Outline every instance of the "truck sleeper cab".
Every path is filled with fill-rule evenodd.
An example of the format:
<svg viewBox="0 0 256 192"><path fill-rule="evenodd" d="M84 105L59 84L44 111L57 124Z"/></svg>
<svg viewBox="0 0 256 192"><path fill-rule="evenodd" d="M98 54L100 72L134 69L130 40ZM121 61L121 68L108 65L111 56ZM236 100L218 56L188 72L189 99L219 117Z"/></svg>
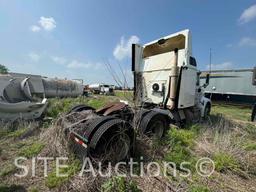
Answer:
<svg viewBox="0 0 256 192"><path fill-rule="evenodd" d="M198 83L198 78L199 70L198 72L196 61L192 54L191 35L189 30L184 30L159 39L146 44L142 46L137 44L132 44L132 70L134 74L134 95L135 101L138 106L153 106L163 113L167 115L178 124L183 121L190 122L198 121L202 117L209 113L209 109L211 105L210 100L204 98L202 92L201 94L202 89Z"/></svg>

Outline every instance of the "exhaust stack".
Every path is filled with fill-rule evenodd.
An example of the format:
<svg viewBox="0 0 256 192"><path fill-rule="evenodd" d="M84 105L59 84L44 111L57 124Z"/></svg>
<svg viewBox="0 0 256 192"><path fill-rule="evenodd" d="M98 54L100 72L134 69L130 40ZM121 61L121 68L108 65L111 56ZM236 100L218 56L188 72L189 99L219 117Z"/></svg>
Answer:
<svg viewBox="0 0 256 192"><path fill-rule="evenodd" d="M176 94L177 86L178 70L178 50L179 49L175 48L174 53L174 61L170 76L169 91L170 95L169 96L170 101L170 105L167 106L168 109L173 110L175 107L175 101L177 93Z"/></svg>

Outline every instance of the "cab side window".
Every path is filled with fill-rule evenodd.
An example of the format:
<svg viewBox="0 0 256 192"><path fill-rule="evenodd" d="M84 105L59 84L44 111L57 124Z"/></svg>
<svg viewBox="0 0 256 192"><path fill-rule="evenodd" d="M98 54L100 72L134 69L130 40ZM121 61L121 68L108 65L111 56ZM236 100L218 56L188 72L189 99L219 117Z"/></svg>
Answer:
<svg viewBox="0 0 256 192"><path fill-rule="evenodd" d="M194 57L190 57L190 62L189 60L190 65L197 67L195 66L197 66L196 59Z"/></svg>

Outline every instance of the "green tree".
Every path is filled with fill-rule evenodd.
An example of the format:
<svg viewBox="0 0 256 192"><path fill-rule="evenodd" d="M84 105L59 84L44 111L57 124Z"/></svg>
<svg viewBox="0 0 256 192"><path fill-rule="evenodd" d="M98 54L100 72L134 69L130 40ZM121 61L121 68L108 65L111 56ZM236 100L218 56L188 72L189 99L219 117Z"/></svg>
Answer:
<svg viewBox="0 0 256 192"><path fill-rule="evenodd" d="M9 70L8 69L6 66L0 64L0 74L7 74Z"/></svg>

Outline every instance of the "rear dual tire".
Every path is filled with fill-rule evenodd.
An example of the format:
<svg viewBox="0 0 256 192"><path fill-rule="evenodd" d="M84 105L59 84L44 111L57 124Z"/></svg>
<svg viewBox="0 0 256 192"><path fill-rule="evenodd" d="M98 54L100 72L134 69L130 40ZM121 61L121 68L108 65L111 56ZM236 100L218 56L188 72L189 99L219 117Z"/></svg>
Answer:
<svg viewBox="0 0 256 192"><path fill-rule="evenodd" d="M156 111L151 111L142 118L140 125L140 129L141 133L151 138L159 139L163 137L165 132L168 128L169 125L168 120L166 116L160 113L154 112Z"/></svg>
<svg viewBox="0 0 256 192"><path fill-rule="evenodd" d="M105 162L119 162L119 161L127 159L130 155L131 150L133 142L133 138L134 134L131 125L124 121L120 119L111 119L103 124L98 129L93 135L90 141L89 146L89 151L88 156L89 154L90 158L96 161Z"/></svg>
<svg viewBox="0 0 256 192"><path fill-rule="evenodd" d="M96 110L92 107L82 104L79 104L74 106L68 111L67 115L68 114L75 112L81 112L87 110L94 110L92 111Z"/></svg>

